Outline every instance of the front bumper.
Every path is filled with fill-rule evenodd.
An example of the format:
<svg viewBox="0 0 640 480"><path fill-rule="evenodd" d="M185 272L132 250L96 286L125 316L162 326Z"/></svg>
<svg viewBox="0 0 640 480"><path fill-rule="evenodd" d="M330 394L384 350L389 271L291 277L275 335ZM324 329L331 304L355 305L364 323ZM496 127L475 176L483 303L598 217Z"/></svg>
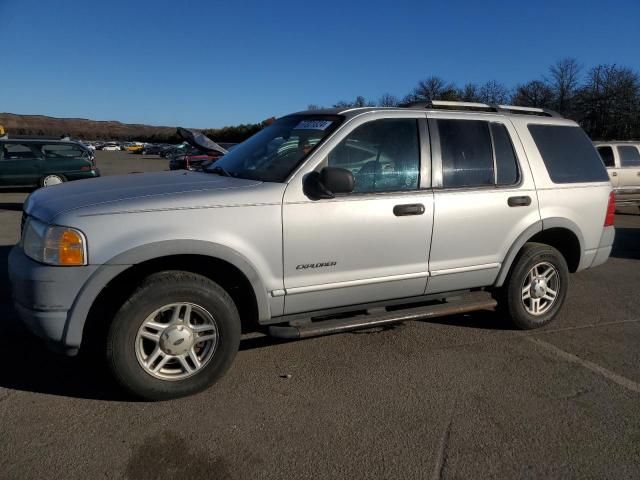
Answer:
<svg viewBox="0 0 640 480"><path fill-rule="evenodd" d="M9 257L9 276L11 284L15 308L22 321L30 331L63 349L79 347L76 345L69 345L66 341L66 332L69 314L79 293L86 282L95 271L97 266L67 267L60 267L43 265L27 257L19 246L15 246L11 251Z"/></svg>

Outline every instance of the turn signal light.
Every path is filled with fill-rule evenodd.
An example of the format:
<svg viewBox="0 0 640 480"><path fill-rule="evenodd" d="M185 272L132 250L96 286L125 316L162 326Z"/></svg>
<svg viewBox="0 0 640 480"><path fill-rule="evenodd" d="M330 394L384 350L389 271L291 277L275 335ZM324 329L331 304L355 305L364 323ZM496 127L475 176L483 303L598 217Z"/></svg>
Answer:
<svg viewBox="0 0 640 480"><path fill-rule="evenodd" d="M606 227L614 225L615 211L615 194L613 191L610 193L609 200L605 219L604 226Z"/></svg>
<svg viewBox="0 0 640 480"><path fill-rule="evenodd" d="M59 263L61 265L84 265L84 251L83 240L80 234L73 230L64 230L60 238L58 247Z"/></svg>

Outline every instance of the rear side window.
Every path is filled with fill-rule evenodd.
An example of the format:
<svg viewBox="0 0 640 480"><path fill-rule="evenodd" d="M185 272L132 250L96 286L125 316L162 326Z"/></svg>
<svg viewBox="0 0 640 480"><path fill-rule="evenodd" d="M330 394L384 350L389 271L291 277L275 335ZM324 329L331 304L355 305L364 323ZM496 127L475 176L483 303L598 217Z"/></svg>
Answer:
<svg viewBox="0 0 640 480"><path fill-rule="evenodd" d="M518 182L519 176L516 157L513 146L506 128L502 123L492 123L490 125L494 147L496 162L496 185L511 185Z"/></svg>
<svg viewBox="0 0 640 480"><path fill-rule="evenodd" d="M604 182L609 180L608 175L601 159L593 145L581 128L570 126L529 124L528 128L542 157L550 177L554 183Z"/></svg>
<svg viewBox="0 0 640 480"><path fill-rule="evenodd" d="M451 188L513 185L518 182L519 173L517 160L511 139L505 126L500 123L470 120L436 120L439 133L443 173L443 188Z"/></svg>
<svg viewBox="0 0 640 480"><path fill-rule="evenodd" d="M601 157L603 162L606 167L615 167L614 153L612 147L608 146L602 146L596 148Z"/></svg>
<svg viewBox="0 0 640 480"><path fill-rule="evenodd" d="M437 125L439 133L443 174L443 187L447 188L489 186L494 184L494 171L493 154L488 122L471 120L459 120L437 119Z"/></svg>
<svg viewBox="0 0 640 480"><path fill-rule="evenodd" d="M640 152L637 147L630 145L625 146L619 146L617 147L620 158L621 167L633 167L640 166Z"/></svg>

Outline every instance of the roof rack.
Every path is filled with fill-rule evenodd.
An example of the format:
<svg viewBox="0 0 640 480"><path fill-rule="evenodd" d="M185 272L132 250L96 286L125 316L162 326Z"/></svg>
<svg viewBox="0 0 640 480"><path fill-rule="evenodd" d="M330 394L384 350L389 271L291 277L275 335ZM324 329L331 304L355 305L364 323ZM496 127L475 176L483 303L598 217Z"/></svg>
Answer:
<svg viewBox="0 0 640 480"><path fill-rule="evenodd" d="M543 108L533 107L528 107L508 105L498 105L497 108L499 112L508 113L535 115L562 118L560 114L552 110Z"/></svg>
<svg viewBox="0 0 640 480"><path fill-rule="evenodd" d="M73 141L68 135L60 136L45 136L23 135L18 135L5 133L5 135L0 137L0 139L5 140L25 140L25 141L29 140L44 141L62 141L66 142Z"/></svg>
<svg viewBox="0 0 640 480"><path fill-rule="evenodd" d="M436 100L430 101L419 101L409 102L400 106L404 108L433 109L458 110L467 111L481 111L508 114L523 114L562 118L562 116L556 112L548 109L533 107L527 107L508 105L494 105L477 102L465 102Z"/></svg>

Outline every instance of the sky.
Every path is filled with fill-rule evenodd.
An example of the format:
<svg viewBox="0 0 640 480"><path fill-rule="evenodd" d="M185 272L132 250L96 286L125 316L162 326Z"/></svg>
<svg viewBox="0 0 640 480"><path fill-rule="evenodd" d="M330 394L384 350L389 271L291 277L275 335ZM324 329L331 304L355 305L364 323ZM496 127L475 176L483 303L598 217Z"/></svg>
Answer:
<svg viewBox="0 0 640 480"><path fill-rule="evenodd" d="M228 0L224 1L106 0L0 0L0 111L199 128L213 128L242 123L251 123L305 109L308 104L329 106L340 100L353 100L358 94L374 101L387 92L402 98L422 79L435 74L458 84L497 80L511 87L542 76L551 64L563 57L575 57L586 68L603 63L614 63L640 70L640 0L598 1L583 0L489 1L325 0L321 2Z"/></svg>

